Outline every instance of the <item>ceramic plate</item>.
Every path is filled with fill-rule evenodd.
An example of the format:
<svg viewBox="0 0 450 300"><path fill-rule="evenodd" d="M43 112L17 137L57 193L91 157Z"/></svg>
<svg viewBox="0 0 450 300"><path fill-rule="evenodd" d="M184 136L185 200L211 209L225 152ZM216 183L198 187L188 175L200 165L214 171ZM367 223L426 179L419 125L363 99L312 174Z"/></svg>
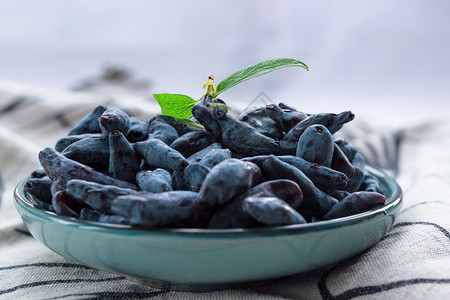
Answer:
<svg viewBox="0 0 450 300"><path fill-rule="evenodd" d="M123 275L133 280L161 288L177 290L203 291L224 288L247 286L315 269L344 260L372 246L386 234L393 224L402 204L402 192L395 180L380 171L368 167L366 168L380 180L382 192L386 197L386 205L368 212L338 219L307 224L255 229L234 229L220 230L198 229L145 229L122 225L113 225L84 221L69 217L65 217L37 208L31 196L24 191L25 179L19 183L15 191L15 204L27 228L36 239L55 252L67 258L91 267Z"/></svg>

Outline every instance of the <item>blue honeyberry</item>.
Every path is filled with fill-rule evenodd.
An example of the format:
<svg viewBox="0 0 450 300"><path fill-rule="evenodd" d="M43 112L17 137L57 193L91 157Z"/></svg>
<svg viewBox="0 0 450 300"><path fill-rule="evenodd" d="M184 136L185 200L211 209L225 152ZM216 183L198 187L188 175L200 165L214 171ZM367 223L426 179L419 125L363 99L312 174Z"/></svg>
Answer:
<svg viewBox="0 0 450 300"><path fill-rule="evenodd" d="M106 135L113 131L119 131L126 136L129 132L131 128L131 122L129 117L127 113L117 108L110 108L105 111L102 114L98 119L100 126L101 131Z"/></svg>
<svg viewBox="0 0 450 300"><path fill-rule="evenodd" d="M168 171L164 169L158 168L154 170L147 170L141 171L136 174L136 181L141 189L141 190L156 193L164 192L173 190L172 185L172 174Z"/></svg>
<svg viewBox="0 0 450 300"><path fill-rule="evenodd" d="M99 117L108 109L105 107L100 105L95 108L78 123L68 134L69 136L73 135L77 135L89 133L100 133L102 132L98 121Z"/></svg>
<svg viewBox="0 0 450 300"><path fill-rule="evenodd" d="M307 161L328 167L332 167L331 166L334 148L334 144L332 136L328 129L322 125L319 124L315 125L311 125L303 132L298 141L297 147L296 156L303 158Z"/></svg>
<svg viewBox="0 0 450 300"><path fill-rule="evenodd" d="M246 212L256 220L260 223L264 224L268 226L282 226L289 225L302 224L307 223L303 216L291 207L284 201L278 198L274 197L246 197L243 202L243 207Z"/></svg>

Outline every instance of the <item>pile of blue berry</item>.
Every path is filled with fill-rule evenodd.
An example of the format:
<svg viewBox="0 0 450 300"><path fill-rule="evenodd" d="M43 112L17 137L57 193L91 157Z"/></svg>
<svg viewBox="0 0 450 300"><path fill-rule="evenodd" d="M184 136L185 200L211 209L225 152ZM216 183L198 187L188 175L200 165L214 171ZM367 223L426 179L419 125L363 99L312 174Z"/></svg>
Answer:
<svg viewBox="0 0 450 300"><path fill-rule="evenodd" d="M58 140L53 148L46 148L39 152L40 167L33 172L24 187L40 208L62 215L90 221L154 228L246 228L300 224L338 218L357 214L385 204L385 196L381 194L378 179L366 170L364 158L355 147L335 134L355 117L351 112L307 114L282 103L245 109L237 119L229 115L225 102L206 96L192 107L193 120L202 125L203 129L184 125L171 117L159 115L149 121L129 116L120 109L99 106L82 119L66 136Z"/></svg>

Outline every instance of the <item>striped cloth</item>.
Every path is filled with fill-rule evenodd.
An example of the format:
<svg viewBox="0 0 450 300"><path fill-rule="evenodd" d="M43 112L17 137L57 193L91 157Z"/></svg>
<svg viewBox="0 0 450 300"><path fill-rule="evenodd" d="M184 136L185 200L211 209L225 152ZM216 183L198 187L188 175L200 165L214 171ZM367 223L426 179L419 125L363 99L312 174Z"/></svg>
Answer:
<svg viewBox="0 0 450 300"><path fill-rule="evenodd" d="M93 108L100 104L122 108L131 114L148 119L159 111L157 104L146 96L122 93L117 99L103 94L43 90L6 82L0 82L0 192L2 199L0 214L0 299L381 299L448 299L450 295L450 222L450 118L404 129L400 131L354 121L344 127L343 134L361 150L370 164L383 169L396 176L404 191L404 206L394 227L379 243L362 253L338 264L306 273L295 275L278 281L273 285L254 288L226 290L202 293L177 292L155 289L130 282L121 276L93 269L66 259L54 253L36 241L22 224L21 220L13 205L13 190L18 181L29 174L38 165L37 152L47 146L52 145Z"/></svg>

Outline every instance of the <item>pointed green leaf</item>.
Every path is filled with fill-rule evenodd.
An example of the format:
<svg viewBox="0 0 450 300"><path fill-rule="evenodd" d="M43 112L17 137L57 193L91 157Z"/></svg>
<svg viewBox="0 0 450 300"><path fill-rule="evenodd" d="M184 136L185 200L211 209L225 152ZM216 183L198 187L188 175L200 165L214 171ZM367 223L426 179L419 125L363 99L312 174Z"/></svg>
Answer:
<svg viewBox="0 0 450 300"><path fill-rule="evenodd" d="M215 96L232 87L242 82L262 75L280 68L289 67L301 67L308 70L307 65L300 61L294 59L284 58L279 58L281 59L276 59L264 61L236 72L223 80L217 85L216 90Z"/></svg>
<svg viewBox="0 0 450 300"><path fill-rule="evenodd" d="M188 96L180 94L175 94L163 93L161 94L153 94L154 97L159 104L161 108L161 112L163 115L170 116L176 118L183 119L187 119L192 116L192 107L197 101Z"/></svg>
<svg viewBox="0 0 450 300"><path fill-rule="evenodd" d="M212 103L211 106L214 107L219 107L227 110L231 110L231 108L225 104L221 103Z"/></svg>
<svg viewBox="0 0 450 300"><path fill-rule="evenodd" d="M189 119L183 119L175 118L178 122L184 125L185 125L196 128L204 129L204 126L200 124Z"/></svg>

